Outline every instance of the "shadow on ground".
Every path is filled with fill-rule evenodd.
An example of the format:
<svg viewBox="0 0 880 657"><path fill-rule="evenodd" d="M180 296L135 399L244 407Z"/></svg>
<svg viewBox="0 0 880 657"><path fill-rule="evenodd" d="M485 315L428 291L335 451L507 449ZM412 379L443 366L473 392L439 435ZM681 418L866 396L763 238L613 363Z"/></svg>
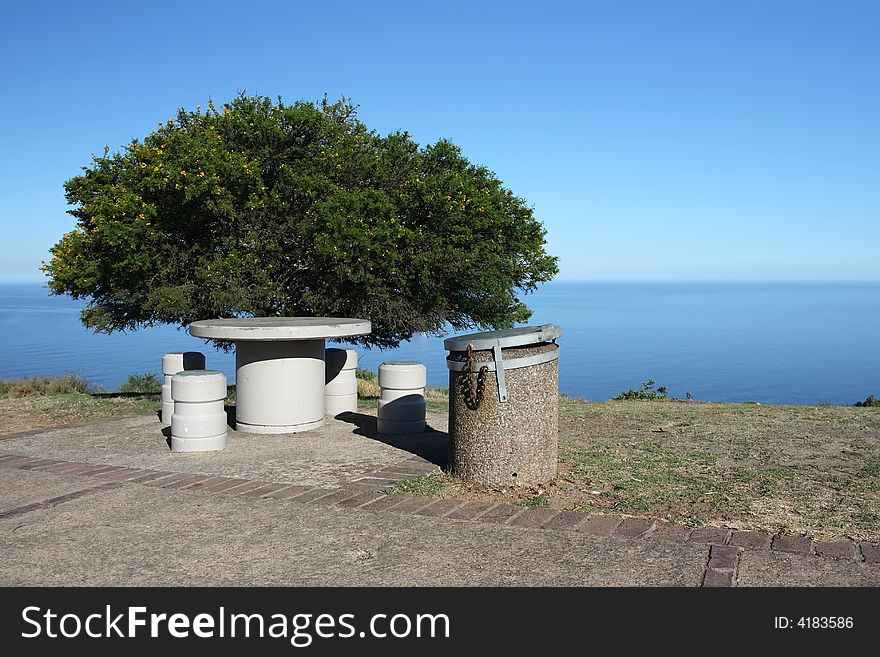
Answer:
<svg viewBox="0 0 880 657"><path fill-rule="evenodd" d="M411 453L435 464L442 468L447 467L448 453L448 433L426 426L425 432L421 434L389 435L380 435L377 430L377 420L374 416L353 412L338 414L335 419L346 422L355 426L354 433Z"/></svg>
<svg viewBox="0 0 880 657"><path fill-rule="evenodd" d="M377 421L375 416L354 412L347 412L336 415L334 419L351 424L355 427L353 433L399 449L420 457L437 465L441 468L446 468L448 461L448 436L446 432L437 430L427 425L424 433L416 434L380 435L377 429ZM235 430L236 426L236 406L228 405L224 407L227 415L227 423L230 429ZM170 447L170 427L166 435Z"/></svg>

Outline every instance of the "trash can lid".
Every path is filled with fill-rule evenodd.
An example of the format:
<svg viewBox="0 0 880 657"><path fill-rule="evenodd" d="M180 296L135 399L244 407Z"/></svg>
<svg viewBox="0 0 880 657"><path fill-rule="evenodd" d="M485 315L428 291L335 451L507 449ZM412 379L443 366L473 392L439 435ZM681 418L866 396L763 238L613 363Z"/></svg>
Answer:
<svg viewBox="0 0 880 657"><path fill-rule="evenodd" d="M563 334L562 328L555 324L545 324L540 326L530 326L475 333L461 336L455 336L444 341L444 348L450 351L465 351L470 344L474 350L483 350L490 349L497 345L503 348L529 345L539 343L553 341Z"/></svg>

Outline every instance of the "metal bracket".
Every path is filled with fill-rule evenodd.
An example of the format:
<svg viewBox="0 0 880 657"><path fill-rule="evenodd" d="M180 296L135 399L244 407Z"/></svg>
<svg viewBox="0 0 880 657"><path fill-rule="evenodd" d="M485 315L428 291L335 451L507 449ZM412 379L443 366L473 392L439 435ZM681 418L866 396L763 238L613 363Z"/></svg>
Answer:
<svg viewBox="0 0 880 657"><path fill-rule="evenodd" d="M500 344L492 345L493 361L480 360L474 363L480 370L485 369L496 373L498 400L503 403L508 402L505 371L515 369L537 365L559 359L559 349L555 350L512 359L504 360L502 354L502 348ZM467 361L451 360L449 356L446 361L447 368L451 371L465 373L470 373L471 369Z"/></svg>
<svg viewBox="0 0 880 657"><path fill-rule="evenodd" d="M559 358L559 353L557 349L555 351L536 354L524 357L504 360L503 367L505 371L537 365L555 360ZM454 361L447 358L446 365L449 370L459 372L465 372L468 370L466 361ZM496 364L493 359L492 361L479 361L475 364L481 367L486 366L489 371L496 371Z"/></svg>
<svg viewBox="0 0 880 657"><path fill-rule="evenodd" d="M507 393L503 359L501 345L496 343L492 348L495 361L495 368L499 402L503 403L507 403Z"/></svg>

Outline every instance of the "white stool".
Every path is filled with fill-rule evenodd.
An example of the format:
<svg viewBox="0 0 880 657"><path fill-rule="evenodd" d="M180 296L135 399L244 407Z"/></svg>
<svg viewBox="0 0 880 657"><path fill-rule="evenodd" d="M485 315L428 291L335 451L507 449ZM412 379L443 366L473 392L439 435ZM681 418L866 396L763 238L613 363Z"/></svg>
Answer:
<svg viewBox="0 0 880 657"><path fill-rule="evenodd" d="M186 370L173 375L171 383L171 390L174 401L174 412L171 419L171 450L177 452L211 451L225 449L227 442L227 419L224 404L227 392L225 375L221 372L209 370Z"/></svg>
<svg viewBox="0 0 880 657"><path fill-rule="evenodd" d="M391 361L380 364L378 377L381 390L378 405L378 415L377 426L379 434L423 433L425 428L426 404L424 396L424 388L426 384L426 369L423 364L412 361Z"/></svg>
<svg viewBox="0 0 880 657"><path fill-rule="evenodd" d="M174 352L166 353L162 359L162 370L163 376L161 421L163 425L170 425L172 415L174 410L171 392L171 380L173 375L183 370L201 370L205 368L205 356L200 352Z"/></svg>
<svg viewBox="0 0 880 657"><path fill-rule="evenodd" d="M357 385L356 372L358 361L358 355L355 349L327 348L325 352L325 414L334 417L342 413L357 411Z"/></svg>

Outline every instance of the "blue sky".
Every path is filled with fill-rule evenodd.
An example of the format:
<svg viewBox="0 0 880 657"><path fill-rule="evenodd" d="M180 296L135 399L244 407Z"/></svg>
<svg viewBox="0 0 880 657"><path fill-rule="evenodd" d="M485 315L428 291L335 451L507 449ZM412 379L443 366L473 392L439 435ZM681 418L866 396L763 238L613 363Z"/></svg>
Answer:
<svg viewBox="0 0 880 657"><path fill-rule="evenodd" d="M445 136L460 145L471 160L486 165L531 205L548 229L549 251L561 257L561 279L880 279L880 38L880 3L832 1L635 2L600 3L510 2L283 2L19 3L5 7L0 44L3 78L0 184L0 280L43 280L38 268L50 245L74 225L66 210L62 185L106 145L115 148L148 132L180 108L228 100L239 90L292 100L344 95L361 105L360 119L381 133L405 128L422 144Z"/></svg>

